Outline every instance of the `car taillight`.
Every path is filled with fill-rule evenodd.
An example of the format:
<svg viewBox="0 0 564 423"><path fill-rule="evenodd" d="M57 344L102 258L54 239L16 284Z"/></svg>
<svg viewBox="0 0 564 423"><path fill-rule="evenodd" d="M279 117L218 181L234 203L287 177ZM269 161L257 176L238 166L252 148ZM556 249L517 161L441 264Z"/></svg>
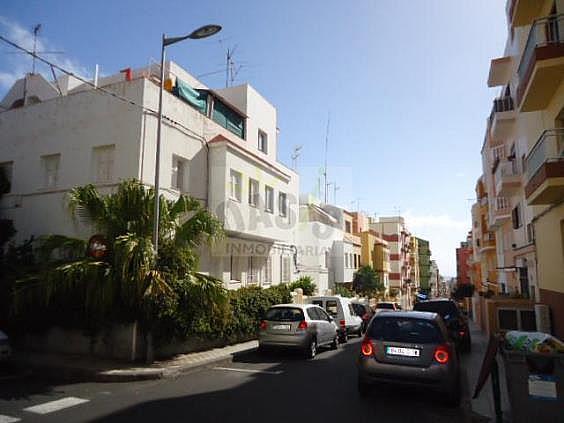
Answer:
<svg viewBox="0 0 564 423"><path fill-rule="evenodd" d="M339 322L340 326L344 328L346 325L346 324L345 320L340 320Z"/></svg>
<svg viewBox="0 0 564 423"><path fill-rule="evenodd" d="M449 358L449 352L448 347L444 346L445 345L441 345L436 348L436 349L434 353L434 358L437 362L441 364L445 364L448 362Z"/></svg>
<svg viewBox="0 0 564 423"><path fill-rule="evenodd" d="M465 333L465 331L459 331L459 335L460 337L464 337Z"/></svg>
<svg viewBox="0 0 564 423"><path fill-rule="evenodd" d="M307 329L308 325L306 321L301 321L298 325L297 329L302 330L303 330Z"/></svg>
<svg viewBox="0 0 564 423"><path fill-rule="evenodd" d="M266 330L267 328L267 322L263 320L260 322L259 329L262 330Z"/></svg>
<svg viewBox="0 0 564 423"><path fill-rule="evenodd" d="M374 347L370 339L366 337L365 337L362 342L361 347L361 354L365 357L369 357L373 355L374 353Z"/></svg>

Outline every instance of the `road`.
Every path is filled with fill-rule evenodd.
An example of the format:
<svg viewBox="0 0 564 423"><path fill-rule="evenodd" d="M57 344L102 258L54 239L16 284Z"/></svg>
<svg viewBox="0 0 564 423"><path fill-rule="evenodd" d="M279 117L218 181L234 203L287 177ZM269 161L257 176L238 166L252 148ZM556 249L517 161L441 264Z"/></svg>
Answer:
<svg viewBox="0 0 564 423"><path fill-rule="evenodd" d="M173 379L126 383L59 383L30 374L21 374L7 380L0 380L0 423L31 422L167 422L171 421L202 422L270 422L307 421L334 422L340 421L369 422L381 421L384 417L393 422L446 422L471 421L467 370L463 370L464 398L462 405L455 409L443 405L435 394L405 389L385 389L375 392L366 399L359 398L356 389L355 358L359 350L359 339L354 339L336 351L323 351L312 361L307 361L294 354L272 354L265 357L253 352L236 358L231 362L216 363Z"/></svg>

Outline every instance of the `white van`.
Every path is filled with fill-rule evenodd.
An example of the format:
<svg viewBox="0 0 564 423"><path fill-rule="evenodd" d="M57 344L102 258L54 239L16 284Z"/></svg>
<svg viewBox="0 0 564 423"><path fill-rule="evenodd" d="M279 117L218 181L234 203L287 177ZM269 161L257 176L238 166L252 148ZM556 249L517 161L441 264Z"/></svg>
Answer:
<svg viewBox="0 0 564 423"><path fill-rule="evenodd" d="M317 305L323 308L329 315L333 317L339 328L339 337L341 342L346 342L349 334L354 334L361 335L362 319L355 313L350 299L339 296L316 296L307 298L308 303Z"/></svg>

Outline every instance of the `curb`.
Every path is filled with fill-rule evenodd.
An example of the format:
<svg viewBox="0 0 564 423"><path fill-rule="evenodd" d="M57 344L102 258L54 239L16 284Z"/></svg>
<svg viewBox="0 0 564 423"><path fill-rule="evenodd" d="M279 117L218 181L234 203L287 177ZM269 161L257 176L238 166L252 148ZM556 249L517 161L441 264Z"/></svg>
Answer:
<svg viewBox="0 0 564 423"><path fill-rule="evenodd" d="M235 356L249 353L256 350L257 346L250 346L235 352L230 352L188 363L161 367L146 367L104 370L80 367L64 366L50 366L27 362L24 360L13 363L18 367L30 369L34 372L39 373L48 377L61 378L67 380L74 380L78 379L84 382L109 383L124 383L129 382L155 380L169 378L175 378L184 373L187 373L214 363L225 361L231 362Z"/></svg>

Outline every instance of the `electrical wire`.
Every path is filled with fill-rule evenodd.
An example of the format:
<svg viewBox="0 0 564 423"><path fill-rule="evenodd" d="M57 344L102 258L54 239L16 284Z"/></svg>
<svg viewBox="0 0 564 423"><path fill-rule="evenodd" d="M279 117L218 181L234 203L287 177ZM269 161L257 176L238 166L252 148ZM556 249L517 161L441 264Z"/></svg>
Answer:
<svg viewBox="0 0 564 423"><path fill-rule="evenodd" d="M92 82L67 70L60 66L19 45L1 35L0 36L0 40L21 51L35 58L41 62L57 70L78 80L91 87L98 92L109 95L121 101L136 107L158 118L158 111L145 106L134 101L102 87L97 86ZM168 117L163 115L163 119L183 129L189 133L189 135L197 139L207 145L206 138L177 121Z"/></svg>

